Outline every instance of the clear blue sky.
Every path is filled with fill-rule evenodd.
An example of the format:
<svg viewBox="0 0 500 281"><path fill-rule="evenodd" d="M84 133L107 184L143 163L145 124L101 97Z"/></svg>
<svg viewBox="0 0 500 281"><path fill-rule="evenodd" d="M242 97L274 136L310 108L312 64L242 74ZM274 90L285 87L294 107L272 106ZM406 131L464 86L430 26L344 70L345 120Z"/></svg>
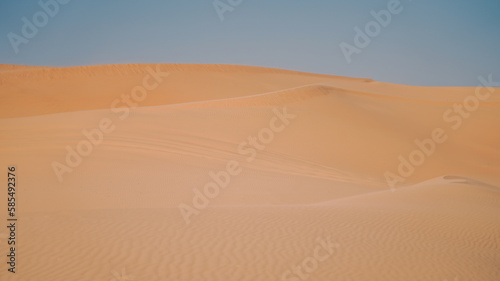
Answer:
<svg viewBox="0 0 500 281"><path fill-rule="evenodd" d="M500 76L500 0L401 0L402 12L393 15L391 20L361 53L352 55L351 63L347 62L339 46L342 41L354 45L354 27L364 28L373 18L369 11L386 9L390 0L244 0L230 12L224 13L224 21L220 20L211 0L72 0L65 4L59 4L59 11L43 25L43 16L38 18L41 26L32 38L25 38L28 43L18 43L19 53L15 53L8 35L12 33L22 36L23 16L33 23L33 15L42 9L36 0L0 0L0 63L27 65L60 66L131 63L217 63L264 66L318 73L370 78L381 81L414 85L443 86L476 86L478 75L492 74L497 80ZM232 0L219 0L224 3Z"/></svg>

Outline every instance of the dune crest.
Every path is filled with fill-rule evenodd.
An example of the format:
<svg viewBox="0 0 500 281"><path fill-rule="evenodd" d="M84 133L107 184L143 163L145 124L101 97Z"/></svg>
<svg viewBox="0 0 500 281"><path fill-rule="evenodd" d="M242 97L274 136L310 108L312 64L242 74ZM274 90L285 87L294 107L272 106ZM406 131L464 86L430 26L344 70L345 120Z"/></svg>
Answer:
<svg viewBox="0 0 500 281"><path fill-rule="evenodd" d="M22 259L17 276L0 272L1 280L17 281L34 280L111 280L117 276L134 276L132 280L263 280L301 280L295 271L316 264L309 274L311 280L438 280L500 280L498 264L500 257L500 138L500 88L420 87L390 84L366 79L313 74L268 68L229 65L129 64L61 68L0 65L0 161L3 167L16 166L19 185L19 255ZM470 110L472 95L494 91ZM385 175L389 172L402 179L392 189ZM6 231L0 231L0 250L4 254ZM462 114L453 110L459 106L466 111ZM7 183L7 173L2 173L2 182ZM138 86L146 89L139 97Z"/></svg>

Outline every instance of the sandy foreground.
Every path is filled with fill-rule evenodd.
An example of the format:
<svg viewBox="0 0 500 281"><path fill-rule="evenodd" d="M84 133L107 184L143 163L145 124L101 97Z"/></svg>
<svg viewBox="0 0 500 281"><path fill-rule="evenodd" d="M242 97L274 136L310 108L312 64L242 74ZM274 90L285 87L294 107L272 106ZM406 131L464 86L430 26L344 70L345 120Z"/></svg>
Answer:
<svg viewBox="0 0 500 281"><path fill-rule="evenodd" d="M0 194L0 280L30 281L179 280L187 281L366 280L500 281L500 89L488 86L488 74L477 80L481 87L420 87L389 84L375 81L255 67L216 65L139 64L58 68L0 65L0 163L2 188ZM15 197L15 229L9 230L8 199ZM16 239L14 264L9 256L12 239ZM15 195L8 195L8 185L15 180ZM8 167L16 167L10 176ZM7 271L15 265L15 273Z"/></svg>

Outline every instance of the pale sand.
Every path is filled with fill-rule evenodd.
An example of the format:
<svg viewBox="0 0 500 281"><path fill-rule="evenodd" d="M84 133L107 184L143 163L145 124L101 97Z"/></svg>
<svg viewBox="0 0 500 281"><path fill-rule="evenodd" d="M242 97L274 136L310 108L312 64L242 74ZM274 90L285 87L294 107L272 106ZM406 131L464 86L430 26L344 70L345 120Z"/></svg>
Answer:
<svg viewBox="0 0 500 281"><path fill-rule="evenodd" d="M308 280L474 280L499 281L500 275L500 89L496 88L494 93L455 130L442 117L443 113L476 92L474 88L414 87L377 82L372 80L320 75L265 68L217 65L160 65L161 70L171 73L122 121L109 109L112 102L141 83L148 65L126 65L56 68L0 65L0 166L5 169L0 178L7 185L7 166L16 165L18 181L18 261L16 274L8 273L5 261L1 265L0 280L117 280L123 269L129 280L250 280L305 280L296 275L282 275L314 255L319 239L329 239L336 244L334 251L307 275ZM397 172L399 154L407 157L416 147L413 140L429 138L435 128L443 128L449 138L411 175L392 192L384 178L385 171ZM242 172L203 209L186 224L178 207L180 203L191 204L194 188L201 190L211 179L208 172L224 170L227 162L239 161ZM95 129L103 118L110 118L116 127L71 173L65 173L61 184L51 167L53 161L64 163L68 145L74 148L84 137L81 129ZM238 145L268 126L275 109L284 109L297 116L251 161L238 152ZM0 253L7 253L6 227L0 229ZM0 193L2 226L6 217L6 188Z"/></svg>

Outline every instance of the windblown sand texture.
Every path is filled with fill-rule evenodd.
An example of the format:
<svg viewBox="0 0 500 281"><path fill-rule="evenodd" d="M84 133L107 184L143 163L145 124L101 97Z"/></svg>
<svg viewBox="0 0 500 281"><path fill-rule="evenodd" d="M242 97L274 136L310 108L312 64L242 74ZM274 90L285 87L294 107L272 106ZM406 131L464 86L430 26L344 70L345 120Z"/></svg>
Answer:
<svg viewBox="0 0 500 281"><path fill-rule="evenodd" d="M276 281L280 280L431 281L499 281L500 275L500 92L498 88L455 130L443 118L443 113L476 92L474 87L423 87L396 85L369 80L313 74L258 67L215 65L138 64L59 68L0 65L0 181L7 187L7 167L16 165L18 212L17 274L8 273L6 268L7 230L4 226L7 216L6 187L0 192L0 227L1 280L30 281L102 281L106 280L169 281ZM416 147L414 141L429 138L435 128L443 128L448 138L404 181L391 191L384 176L387 170L397 174L400 155L407 158ZM81 163L59 181L52 167L54 161L65 164L66 146L74 147L85 138L81 131L96 129L103 118L110 118L114 127ZM195 189L202 190L212 179L208 173L222 171L230 161L238 161L241 174L231 177L231 182L186 224L178 204L192 205ZM110 109L112 102L142 83L148 68L170 73L136 105L125 119ZM250 160L238 150L240 144L269 126L277 110L284 110L296 117ZM304 278L296 274L285 274L312 257L321 239L335 243L335 249Z"/></svg>

